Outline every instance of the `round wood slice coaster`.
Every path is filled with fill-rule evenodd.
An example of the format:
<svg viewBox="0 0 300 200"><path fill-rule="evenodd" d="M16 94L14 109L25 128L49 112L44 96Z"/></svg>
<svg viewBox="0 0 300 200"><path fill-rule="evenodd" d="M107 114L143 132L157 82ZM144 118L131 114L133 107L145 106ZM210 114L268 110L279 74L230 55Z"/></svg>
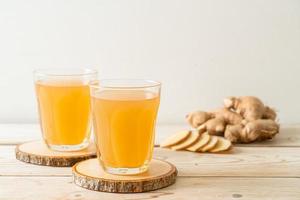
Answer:
<svg viewBox="0 0 300 200"><path fill-rule="evenodd" d="M87 189L92 190L105 192L122 193L132 193L145 192L155 190L166 187L175 183L176 178L177 174L177 170L175 166L170 163L161 160L153 159L150 163L148 171L141 174L133 175L115 175L106 173L102 167L99 163L97 159L89 159L78 163L72 167L73 177L75 184Z"/></svg>
<svg viewBox="0 0 300 200"><path fill-rule="evenodd" d="M90 146L85 149L79 151L67 152L53 151L49 149L43 141L31 141L33 142L28 142L18 145L17 146L15 150L16 158L17 159L24 162L29 163L40 165L60 167L69 167L80 161L96 157L96 151L95 146L91 144Z"/></svg>

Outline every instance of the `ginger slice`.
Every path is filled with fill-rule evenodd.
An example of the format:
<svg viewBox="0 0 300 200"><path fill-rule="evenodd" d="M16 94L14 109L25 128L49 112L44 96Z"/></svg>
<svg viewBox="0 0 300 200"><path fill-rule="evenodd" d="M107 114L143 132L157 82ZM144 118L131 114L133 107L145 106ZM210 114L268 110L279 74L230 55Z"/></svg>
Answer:
<svg viewBox="0 0 300 200"><path fill-rule="evenodd" d="M197 131L197 133L195 133L193 132L186 140L181 143L178 144L171 147L172 150L182 150L187 148L191 146L196 142L197 142L197 141L200 136Z"/></svg>
<svg viewBox="0 0 300 200"><path fill-rule="evenodd" d="M217 143L212 149L208 150L209 152L214 153L215 153L228 150L231 147L232 143L228 140L222 137L217 137L218 140Z"/></svg>
<svg viewBox="0 0 300 200"><path fill-rule="evenodd" d="M197 149L199 149L208 143L210 139L210 135L206 132L206 133L201 134L199 138L198 137L198 141L191 146L186 149L186 150L195 152L199 150Z"/></svg>
<svg viewBox="0 0 300 200"><path fill-rule="evenodd" d="M218 137L216 136L211 136L210 139L210 141L205 145L199 149L197 150L201 152L205 152L209 151L209 150L214 148L218 141Z"/></svg>
<svg viewBox="0 0 300 200"><path fill-rule="evenodd" d="M183 142L184 141L191 135L191 131L187 130L182 131L175 133L177 134L172 135L169 137L163 142L162 142L160 146L163 147L170 147L178 144Z"/></svg>

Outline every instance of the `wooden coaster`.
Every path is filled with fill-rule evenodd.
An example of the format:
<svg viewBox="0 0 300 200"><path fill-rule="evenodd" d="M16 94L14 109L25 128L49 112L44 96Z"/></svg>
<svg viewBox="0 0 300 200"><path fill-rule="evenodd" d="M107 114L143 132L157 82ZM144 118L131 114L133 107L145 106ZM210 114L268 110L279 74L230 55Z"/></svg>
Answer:
<svg viewBox="0 0 300 200"><path fill-rule="evenodd" d="M102 167L99 163L97 159L89 159L84 161L77 163L72 168L74 183L84 188L91 190L106 192L121 193L132 193L145 192L154 190L166 187L175 183L176 178L177 174L177 170L175 166L170 163L161 160L153 159L150 163L148 171L141 174L133 175L115 175L106 173Z"/></svg>
<svg viewBox="0 0 300 200"><path fill-rule="evenodd" d="M40 165L60 167L69 167L80 161L96 157L96 150L94 146L95 145L91 145L87 148L79 151L69 152L65 152L53 151L49 149L43 141L30 141L32 142L28 142L18 145L17 146L15 150L16 158L17 159L24 162L29 163Z"/></svg>

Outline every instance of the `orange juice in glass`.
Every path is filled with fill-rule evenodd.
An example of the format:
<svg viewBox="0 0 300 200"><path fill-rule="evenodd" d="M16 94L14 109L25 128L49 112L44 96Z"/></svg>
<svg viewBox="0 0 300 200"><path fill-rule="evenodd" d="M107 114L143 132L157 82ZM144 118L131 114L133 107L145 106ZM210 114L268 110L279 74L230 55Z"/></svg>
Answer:
<svg viewBox="0 0 300 200"><path fill-rule="evenodd" d="M128 79L130 80L103 80L94 82L90 85L93 115L95 138L95 142L97 146L98 156L100 163L108 173L117 174L136 174L141 173L147 170L149 162L151 161L154 143L155 124L160 101L160 83L155 81L137 80Z"/></svg>
<svg viewBox="0 0 300 200"><path fill-rule="evenodd" d="M48 147L53 150L62 151L74 151L82 149L89 145L89 141L91 129L91 118L90 97L89 82L97 79L97 72L93 70L83 69L60 69L52 70L37 70L34 72L35 80L35 86L38 103L40 122L43 138Z"/></svg>

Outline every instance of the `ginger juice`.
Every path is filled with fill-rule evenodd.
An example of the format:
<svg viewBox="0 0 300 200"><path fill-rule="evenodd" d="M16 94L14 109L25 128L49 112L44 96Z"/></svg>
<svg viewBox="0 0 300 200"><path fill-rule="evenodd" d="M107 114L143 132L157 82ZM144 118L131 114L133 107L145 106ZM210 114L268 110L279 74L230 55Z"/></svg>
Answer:
<svg viewBox="0 0 300 200"><path fill-rule="evenodd" d="M74 151L82 149L88 146L91 130L91 120L92 112L91 114L89 82L95 80L97 77L97 71L88 69L58 69L54 70L51 69L47 70L39 70L35 71L35 86L39 112L41 129L43 138L48 147L53 150L64 151Z"/></svg>
<svg viewBox="0 0 300 200"><path fill-rule="evenodd" d="M95 138L100 157L100 162L107 169L111 169L110 173L120 173L118 171L114 171L113 169L120 168L126 169L141 168L145 167L151 161L154 142L155 125L160 99L159 92L148 91L141 89L133 89L108 89L92 94L92 106L93 110ZM134 169L132 172L135 173Z"/></svg>

